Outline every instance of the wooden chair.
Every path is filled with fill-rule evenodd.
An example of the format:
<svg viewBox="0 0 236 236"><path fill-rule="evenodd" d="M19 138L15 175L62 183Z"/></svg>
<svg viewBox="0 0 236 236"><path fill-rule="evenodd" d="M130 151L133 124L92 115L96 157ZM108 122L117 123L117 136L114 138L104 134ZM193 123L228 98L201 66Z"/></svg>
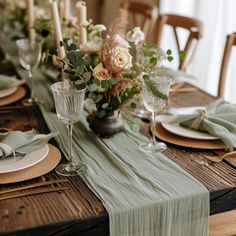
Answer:
<svg viewBox="0 0 236 236"><path fill-rule="evenodd" d="M227 37L225 45L223 57L221 67L219 79L218 91L218 95L219 97L223 97L224 96L225 84L226 77L228 65L231 53L232 47L235 46L236 46L236 33L232 33L232 34L227 35Z"/></svg>
<svg viewBox="0 0 236 236"><path fill-rule="evenodd" d="M142 30L145 34L146 35L146 39L148 38L153 26L154 26L158 14L158 10L157 6L153 6L149 4L140 2L126 0L121 3L120 8L122 10L128 14L124 16L128 22L128 26L131 27L140 26Z"/></svg>
<svg viewBox="0 0 236 236"><path fill-rule="evenodd" d="M155 43L160 44L163 33L163 29L165 25L169 25L173 30L174 35L178 51L178 52L183 51L185 52L185 56L183 59L179 58L179 66L178 70L185 71L188 65L190 64L196 49L198 41L202 36L202 31L203 25L201 21L192 18L179 15L167 14L163 14L158 17L157 22L155 27L156 38ZM180 46L180 37L178 34L177 29L180 28L187 30L189 33L188 39L187 39L184 47L182 49Z"/></svg>

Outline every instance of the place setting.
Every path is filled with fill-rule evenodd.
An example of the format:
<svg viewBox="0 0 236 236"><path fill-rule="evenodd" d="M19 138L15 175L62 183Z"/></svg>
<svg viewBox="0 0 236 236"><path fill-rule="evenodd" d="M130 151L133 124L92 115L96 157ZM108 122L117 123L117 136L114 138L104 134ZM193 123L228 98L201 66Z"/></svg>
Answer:
<svg viewBox="0 0 236 236"><path fill-rule="evenodd" d="M157 123L155 131L156 136L161 139L169 143L181 146L186 147L201 149L223 149L232 151L235 145L234 142L234 128L235 124L233 118L235 114L235 105L225 102L222 98L211 103L205 107L195 107L175 108L171 108L157 118Z"/></svg>
<svg viewBox="0 0 236 236"><path fill-rule="evenodd" d="M25 81L17 79L14 76L0 75L0 106L8 105L17 101L23 98L26 94L26 89L22 85L26 82Z"/></svg>
<svg viewBox="0 0 236 236"><path fill-rule="evenodd" d="M0 184L3 184L19 182L27 180L34 178L39 177L51 171L59 162L61 158L60 151L53 145L48 143L49 140L56 135L52 133L48 134L38 134L33 130L27 132L15 131L9 131L0 133L1 144L0 147Z"/></svg>

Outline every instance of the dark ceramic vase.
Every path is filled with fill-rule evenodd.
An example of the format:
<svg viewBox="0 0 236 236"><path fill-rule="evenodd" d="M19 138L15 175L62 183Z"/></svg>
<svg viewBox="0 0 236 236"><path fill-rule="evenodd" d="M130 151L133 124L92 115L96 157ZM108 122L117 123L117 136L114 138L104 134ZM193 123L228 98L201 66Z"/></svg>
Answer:
<svg viewBox="0 0 236 236"><path fill-rule="evenodd" d="M111 112L104 118L99 118L95 115L89 115L87 118L87 120L91 129L95 133L101 137L106 138L110 137L120 132L124 129L124 124L122 120L117 117L114 113L115 112Z"/></svg>

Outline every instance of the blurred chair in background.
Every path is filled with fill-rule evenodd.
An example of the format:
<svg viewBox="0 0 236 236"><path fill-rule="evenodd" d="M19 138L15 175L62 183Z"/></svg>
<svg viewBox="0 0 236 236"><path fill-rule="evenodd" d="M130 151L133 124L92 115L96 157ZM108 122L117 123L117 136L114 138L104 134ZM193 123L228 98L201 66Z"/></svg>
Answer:
<svg viewBox="0 0 236 236"><path fill-rule="evenodd" d="M157 22L155 26L155 33L156 37L155 42L156 44L160 45L162 37L163 37L163 30L165 25L167 25L171 27L172 28L178 51L179 52L183 51L185 56L183 58L179 57L179 65L178 69L182 71L186 71L187 68L191 62L195 52L197 45L198 42L202 36L203 23L201 21L192 18L179 15L168 14L164 14L158 16ZM188 31L189 33L186 41L183 47L181 47L181 34L178 34L178 28L184 29Z"/></svg>
<svg viewBox="0 0 236 236"><path fill-rule="evenodd" d="M226 42L225 45L224 52L222 60L221 68L220 72L218 88L218 93L216 94L220 97L222 97L224 96L225 88L225 84L227 72L229 61L231 53L233 46L236 46L236 32L228 35L227 36Z"/></svg>
<svg viewBox="0 0 236 236"><path fill-rule="evenodd" d="M127 22L127 24L128 28L132 28L136 26L140 26L141 30L145 33L146 38L146 42L150 42L153 34L152 31L158 14L158 10L157 6L154 6L147 3L132 1L131 1L126 0L121 3L120 8L122 20L128 21Z"/></svg>

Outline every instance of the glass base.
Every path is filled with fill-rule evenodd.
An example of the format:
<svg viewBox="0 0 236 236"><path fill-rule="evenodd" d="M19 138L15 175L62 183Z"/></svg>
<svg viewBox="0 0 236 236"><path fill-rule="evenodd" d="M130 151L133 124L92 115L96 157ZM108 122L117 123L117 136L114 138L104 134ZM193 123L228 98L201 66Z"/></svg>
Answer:
<svg viewBox="0 0 236 236"><path fill-rule="evenodd" d="M144 152L149 153L161 152L167 149L167 145L165 143L161 142L157 142L153 143L152 142L150 143L143 143L139 145L139 149Z"/></svg>
<svg viewBox="0 0 236 236"><path fill-rule="evenodd" d="M22 102L22 104L26 106L30 106L37 105L39 102L40 101L36 98L26 98L28 99L24 99Z"/></svg>
<svg viewBox="0 0 236 236"><path fill-rule="evenodd" d="M58 166L57 166L55 170L57 174L64 176L75 176L81 174L85 172L87 167L84 164L80 163L80 164L73 167L71 167L67 164L62 164Z"/></svg>

